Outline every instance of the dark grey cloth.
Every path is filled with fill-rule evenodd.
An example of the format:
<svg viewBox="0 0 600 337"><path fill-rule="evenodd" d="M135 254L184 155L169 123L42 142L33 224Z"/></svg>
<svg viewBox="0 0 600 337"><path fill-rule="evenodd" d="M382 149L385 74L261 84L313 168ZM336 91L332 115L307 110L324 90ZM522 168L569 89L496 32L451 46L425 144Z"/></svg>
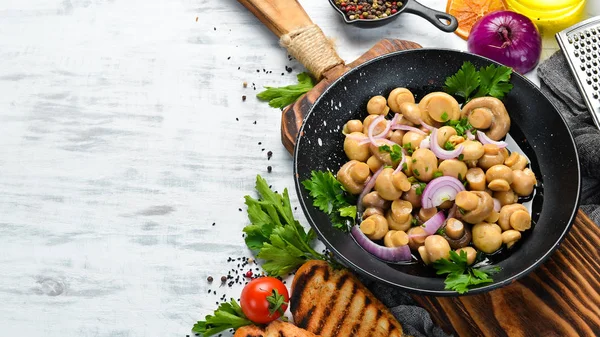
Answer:
<svg viewBox="0 0 600 337"><path fill-rule="evenodd" d="M428 312L423 308L418 306L407 293L395 288L390 287L360 276L361 281L373 292L375 296L381 300L383 304L387 306L402 325L404 334L415 337L450 337L440 327L435 326Z"/></svg>
<svg viewBox="0 0 600 337"><path fill-rule="evenodd" d="M562 52L558 51L540 65L538 69L538 75L541 81L541 90L552 102L564 118L573 134L579 154L582 176L581 208L596 224L600 224L600 132L596 127L588 110L585 105L583 97L578 88L575 79L570 70L566 59Z"/></svg>

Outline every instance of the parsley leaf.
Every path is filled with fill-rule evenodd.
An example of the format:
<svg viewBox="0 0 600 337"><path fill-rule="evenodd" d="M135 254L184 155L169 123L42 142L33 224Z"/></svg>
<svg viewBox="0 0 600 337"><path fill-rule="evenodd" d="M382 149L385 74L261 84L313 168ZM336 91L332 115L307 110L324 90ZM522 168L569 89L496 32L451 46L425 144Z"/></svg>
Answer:
<svg viewBox="0 0 600 337"><path fill-rule="evenodd" d="M264 101L269 101L269 106L276 108L283 108L293 103L302 95L311 90L314 86L314 82L308 73L303 72L297 75L298 84L290 85L282 87L274 87L264 86L267 89L257 94L257 98Z"/></svg>
<svg viewBox="0 0 600 337"><path fill-rule="evenodd" d="M443 88L445 92L451 95L455 95L464 98L467 102L470 98L472 93L476 90L479 85L479 74L476 70L474 66L471 62L464 62L461 68L457 72L457 73L447 78L446 79L445 84Z"/></svg>
<svg viewBox="0 0 600 337"><path fill-rule="evenodd" d="M468 62L464 62L462 66L454 75L447 77L443 88L446 93L464 98L465 103L475 97L492 96L501 99L511 90L513 86L510 82L510 77L512 73L512 67L490 65L486 67L482 67L477 71L472 63Z"/></svg>
<svg viewBox="0 0 600 337"><path fill-rule="evenodd" d="M281 194L273 192L265 180L258 174L255 187L261 199L255 199L249 196L245 196L245 202L248 207L248 217L251 223L242 230L246 233L245 243L251 250L258 251L257 257L266 260L262 267L269 276L283 276L297 268L306 261L313 259L331 261L328 257L315 251L310 245L316 237L316 233L311 229L307 232L293 216L287 189Z"/></svg>
<svg viewBox="0 0 600 337"><path fill-rule="evenodd" d="M489 65L488 67L483 67L479 70L480 78L480 86L475 96L475 97L492 96L501 99L512 89L513 85L509 83L512 69L508 67L502 66L497 67L493 65Z"/></svg>
<svg viewBox="0 0 600 337"><path fill-rule="evenodd" d="M436 270L436 274L441 275L447 274L445 281L445 289L457 291L459 294L463 294L475 286L493 282L493 280L490 275L500 270L500 267L496 266L487 266L476 268L467 265L467 255L465 251L461 251L460 255L454 251L450 251L450 260L443 258L434 262L433 265Z"/></svg>
<svg viewBox="0 0 600 337"><path fill-rule="evenodd" d="M232 298L230 302L225 302L220 304L217 310L214 311L213 315L206 315L204 321L198 321L192 329L192 332L199 334L204 337L208 337L229 329L236 329L240 327L253 324L243 313L238 303Z"/></svg>
<svg viewBox="0 0 600 337"><path fill-rule="evenodd" d="M353 224L356 219L356 207L345 190L342 185L334 176L330 171L311 171L311 178L302 182L303 186L309 191L309 195L313 198L313 205L328 215L334 227L343 231L348 231L349 227L349 223Z"/></svg>

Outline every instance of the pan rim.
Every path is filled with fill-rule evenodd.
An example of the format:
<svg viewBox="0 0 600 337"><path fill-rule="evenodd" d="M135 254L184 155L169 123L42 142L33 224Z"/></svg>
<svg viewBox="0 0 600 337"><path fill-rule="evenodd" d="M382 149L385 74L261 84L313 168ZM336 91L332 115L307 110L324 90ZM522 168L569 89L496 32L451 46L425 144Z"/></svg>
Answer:
<svg viewBox="0 0 600 337"><path fill-rule="evenodd" d="M582 179L579 155L572 133L567 124L565 119L558 111L556 107L539 89L531 80L516 72L512 74L518 77L533 90L538 91L551 105L562 122L566 130L574 152L577 172L577 190L574 202L574 207L571 211L568 223L548 251L530 265L519 272L508 277L504 280L469 290L466 294L460 295L454 291L444 290L434 290L412 287L391 282L355 264L339 252L320 231L308 210L306 203L301 196L302 185L299 178L298 167L298 152L306 122L312 115L316 107L324 96L341 81L349 75L359 71L366 66L384 59L394 57L399 54L430 52L445 52L463 54L478 58L495 65L500 65L497 61L468 52L445 48L419 48L399 51L379 56L361 64L345 73L328 86L312 105L304 119L296 137L296 142L293 155L293 170L296 193L304 214L307 220L325 246L334 253L338 260L356 272L372 279L416 294L440 296L468 296L487 292L507 285L523 277L539 267L543 263L555 252L571 229L579 208L581 193L581 183Z"/></svg>

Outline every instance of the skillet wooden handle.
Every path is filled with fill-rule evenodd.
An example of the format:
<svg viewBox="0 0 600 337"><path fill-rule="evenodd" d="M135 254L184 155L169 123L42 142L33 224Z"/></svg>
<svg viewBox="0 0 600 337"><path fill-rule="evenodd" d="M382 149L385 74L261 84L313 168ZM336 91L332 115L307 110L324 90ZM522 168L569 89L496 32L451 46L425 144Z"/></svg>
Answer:
<svg viewBox="0 0 600 337"><path fill-rule="evenodd" d="M313 25L312 21L301 5L295 0L237 0L257 17L262 23L278 37L285 35L295 30Z"/></svg>

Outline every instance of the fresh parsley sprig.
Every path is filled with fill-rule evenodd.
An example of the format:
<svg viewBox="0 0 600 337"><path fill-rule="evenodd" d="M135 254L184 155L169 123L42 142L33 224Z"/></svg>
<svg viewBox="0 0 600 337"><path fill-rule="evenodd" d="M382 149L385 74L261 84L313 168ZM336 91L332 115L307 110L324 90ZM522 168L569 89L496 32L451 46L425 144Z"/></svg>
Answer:
<svg viewBox="0 0 600 337"><path fill-rule="evenodd" d="M297 75L298 84L290 85L282 87L274 87L264 86L267 89L257 94L257 98L264 101L269 101L269 106L276 108L283 108L293 103L302 95L311 90L314 86L314 82L308 73L303 72Z"/></svg>
<svg viewBox="0 0 600 337"><path fill-rule="evenodd" d="M246 233L245 243L251 250L258 251L257 257L265 260L262 266L266 273L271 276L284 276L296 269L305 262L309 260L324 260L333 262L328 256L316 252L311 246L312 241L316 238L316 233L311 229L307 232L294 217L291 206L287 189L284 189L283 194L279 194L272 191L265 179L258 174L255 187L260 199L255 199L250 196L245 196L248 216L251 223L242 230Z"/></svg>
<svg viewBox="0 0 600 337"><path fill-rule="evenodd" d="M192 329L193 332L202 336L205 337L211 336L223 331L230 329L236 329L240 327L253 324L243 313L241 308L237 302L232 298L230 302L225 302L220 304L217 310L214 311L212 315L205 316L205 320L197 322Z"/></svg>
<svg viewBox="0 0 600 337"><path fill-rule="evenodd" d="M465 251L461 251L460 255L454 251L450 250L450 260L442 258L434 262L433 267L437 270L436 275L442 275L447 274L445 281L445 289L449 290L453 290L461 294L468 292L468 290L479 285L493 282L493 279L489 276L501 270L499 266L485 266L477 268L469 266L467 263L467 255Z"/></svg>
<svg viewBox="0 0 600 337"><path fill-rule="evenodd" d="M464 98L465 103L473 98L487 96L492 96L501 99L512 89L513 85L509 83L512 72L512 68L504 66L500 66L490 65L486 67L481 67L478 71L473 64L467 61L463 63L462 67L453 75L446 79L444 87L444 91L449 94Z"/></svg>
<svg viewBox="0 0 600 337"><path fill-rule="evenodd" d="M352 198L345 190L343 186L334 176L330 171L311 171L311 178L302 182L303 186L309 191L309 195L313 198L313 205L328 215L333 226L335 228L348 232L351 225L354 225L357 214L356 202Z"/></svg>

